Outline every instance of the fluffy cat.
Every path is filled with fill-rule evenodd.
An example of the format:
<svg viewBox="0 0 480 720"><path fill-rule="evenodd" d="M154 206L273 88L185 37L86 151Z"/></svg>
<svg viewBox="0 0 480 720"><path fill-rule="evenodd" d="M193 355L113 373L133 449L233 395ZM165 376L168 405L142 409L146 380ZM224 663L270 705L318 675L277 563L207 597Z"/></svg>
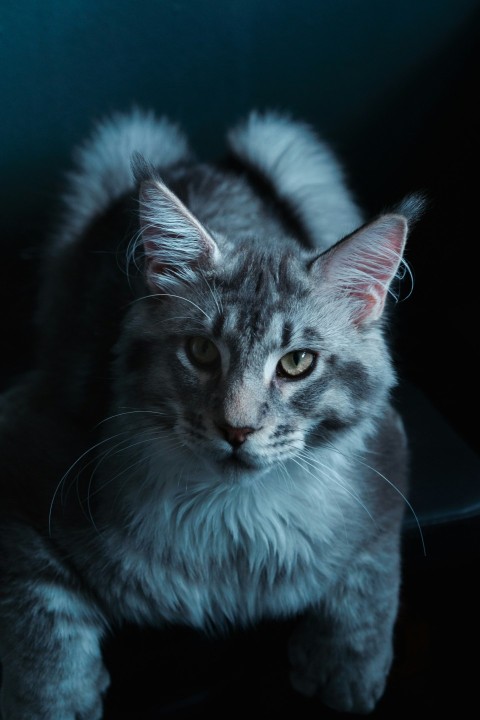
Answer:
<svg viewBox="0 0 480 720"><path fill-rule="evenodd" d="M387 298L400 271L409 224L420 211L414 198L366 224L332 152L310 127L279 112L253 113L228 134L229 155L224 163L204 164L194 158L178 126L137 109L102 121L78 152L63 203L63 217L45 259L38 322L38 350L34 371L3 396L1 407L0 552L0 658L3 664L2 720L96 720L102 716L102 697L109 684L100 649L105 632L125 621L156 626L171 622L215 630L271 618L298 617L298 625L290 644L291 682L301 694L315 695L337 711L370 712L383 694L390 667L401 571L401 528L407 492L407 444L402 424L389 399L396 381L387 341Z"/></svg>

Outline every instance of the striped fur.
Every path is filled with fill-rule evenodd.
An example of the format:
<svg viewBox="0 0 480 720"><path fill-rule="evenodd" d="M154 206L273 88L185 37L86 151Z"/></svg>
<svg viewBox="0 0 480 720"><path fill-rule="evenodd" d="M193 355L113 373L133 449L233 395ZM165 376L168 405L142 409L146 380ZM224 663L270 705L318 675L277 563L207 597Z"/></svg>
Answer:
<svg viewBox="0 0 480 720"><path fill-rule="evenodd" d="M318 695L338 711L370 712L381 697L390 668L400 580L400 532L406 501L407 446L402 424L389 401L396 377L388 346L388 298L401 265L408 229L419 208L413 200L365 225L332 150L307 125L276 113L253 113L226 136L237 163L215 166L194 161L181 130L168 120L138 110L103 121L78 152L65 195L65 211L46 263L39 324L38 364L31 376L3 397L0 418L0 444L4 465L0 478L0 657L3 663L2 720L99 720L108 679L101 660L100 644L108 626L126 621L160 625L166 621L209 630L298 615L299 623L291 643L292 683L300 693Z"/></svg>

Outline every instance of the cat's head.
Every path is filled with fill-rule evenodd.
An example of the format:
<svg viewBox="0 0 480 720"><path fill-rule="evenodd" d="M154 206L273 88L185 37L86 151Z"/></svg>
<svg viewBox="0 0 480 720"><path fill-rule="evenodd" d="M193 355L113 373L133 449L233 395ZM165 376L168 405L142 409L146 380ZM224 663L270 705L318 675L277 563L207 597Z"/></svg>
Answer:
<svg viewBox="0 0 480 720"><path fill-rule="evenodd" d="M289 240L248 236L232 240L209 231L158 178L145 181L141 189L141 242L143 246L146 295L135 302L119 350L119 403L131 413L130 419L153 443L166 442L174 454L180 448L229 479L258 475L275 464L288 462L310 447L328 443L341 449L341 440L353 428L372 429L395 380L383 332L385 302L402 260L408 223L404 214L386 214L353 233L322 254L306 250Z"/></svg>

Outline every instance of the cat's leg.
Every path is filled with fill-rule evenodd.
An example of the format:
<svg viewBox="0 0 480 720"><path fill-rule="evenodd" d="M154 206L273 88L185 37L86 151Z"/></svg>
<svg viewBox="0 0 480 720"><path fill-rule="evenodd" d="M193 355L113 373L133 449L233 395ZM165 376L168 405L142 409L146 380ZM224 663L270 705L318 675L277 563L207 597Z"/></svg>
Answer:
<svg viewBox="0 0 480 720"><path fill-rule="evenodd" d="M372 711L384 692L393 656L393 632L397 614L399 585L399 558L397 552L386 551L376 556L368 553L349 569L342 581L329 596L327 602L317 609L311 609L300 621L292 636L290 643L291 681L294 688L301 693L308 696L318 695L325 704L340 712L368 713Z"/></svg>
<svg viewBox="0 0 480 720"><path fill-rule="evenodd" d="M100 651L101 625L85 598L70 588L55 583L37 581L14 584L15 593L2 593L0 604L0 659L2 663L2 685L0 695L0 719L5 720L99 720L102 716L102 696L110 681L103 665Z"/></svg>

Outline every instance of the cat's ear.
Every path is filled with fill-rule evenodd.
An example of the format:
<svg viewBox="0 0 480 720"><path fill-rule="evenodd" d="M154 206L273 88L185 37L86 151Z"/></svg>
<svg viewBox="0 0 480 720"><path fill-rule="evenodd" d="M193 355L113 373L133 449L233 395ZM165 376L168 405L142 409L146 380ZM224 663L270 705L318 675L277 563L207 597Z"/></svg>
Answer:
<svg viewBox="0 0 480 720"><path fill-rule="evenodd" d="M145 272L148 285L154 289L171 287L173 284L194 282L200 269L210 269L219 258L218 246L208 231L171 190L158 178L144 180L141 184L139 192L140 210L140 229L145 255Z"/></svg>
<svg viewBox="0 0 480 720"><path fill-rule="evenodd" d="M347 298L353 321L357 324L364 324L377 320L383 313L386 298L393 280L396 275L402 260L408 229L407 219L403 216L396 214L387 214L361 228L338 243L314 262L313 269L321 272L322 280L336 292Z"/></svg>

